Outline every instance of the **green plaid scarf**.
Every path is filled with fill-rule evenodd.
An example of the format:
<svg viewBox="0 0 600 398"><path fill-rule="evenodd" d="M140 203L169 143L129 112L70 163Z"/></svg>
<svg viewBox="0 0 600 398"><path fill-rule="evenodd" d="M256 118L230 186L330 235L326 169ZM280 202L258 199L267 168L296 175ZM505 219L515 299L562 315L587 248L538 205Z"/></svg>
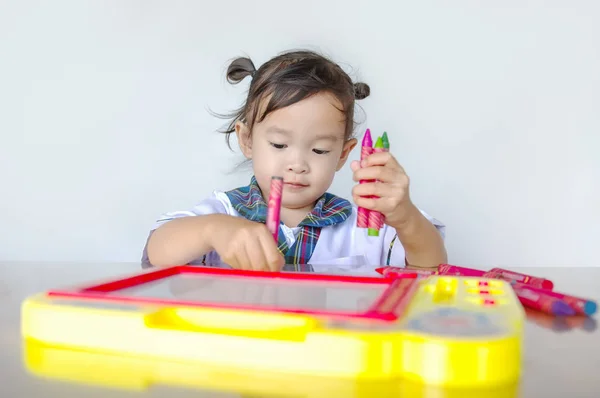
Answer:
<svg viewBox="0 0 600 398"><path fill-rule="evenodd" d="M289 247L280 226L280 231L278 235L278 248L285 258L284 270L291 271L313 272L312 267L308 264L317 243L322 227L330 226L344 222L352 213L352 205L347 200L326 192L317 202L314 208L298 226L302 228L293 245ZM252 177L249 185L225 192L235 210L242 216L251 221L266 223L267 206L254 176Z"/></svg>

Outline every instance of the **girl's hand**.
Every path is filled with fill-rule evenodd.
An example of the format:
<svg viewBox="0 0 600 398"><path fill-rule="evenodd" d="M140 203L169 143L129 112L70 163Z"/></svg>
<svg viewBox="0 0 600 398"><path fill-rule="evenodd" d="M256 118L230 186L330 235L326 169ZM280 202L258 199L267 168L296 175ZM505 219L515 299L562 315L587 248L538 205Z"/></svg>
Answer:
<svg viewBox="0 0 600 398"><path fill-rule="evenodd" d="M364 180L369 181L355 186L352 191L354 201L357 206L382 213L385 218L385 223L395 228L403 225L417 209L411 201L409 193L409 178L402 167L390 152L378 152L370 155L362 161L352 161L351 166L354 173L352 178L357 182Z"/></svg>
<svg viewBox="0 0 600 398"><path fill-rule="evenodd" d="M280 271L284 264L284 257L279 251L276 243L272 235L264 224L256 222L250 221L242 217L228 216L224 215L217 225L215 225L214 232L210 240L210 244L220 257L223 262L236 269L249 270L274 271Z"/></svg>

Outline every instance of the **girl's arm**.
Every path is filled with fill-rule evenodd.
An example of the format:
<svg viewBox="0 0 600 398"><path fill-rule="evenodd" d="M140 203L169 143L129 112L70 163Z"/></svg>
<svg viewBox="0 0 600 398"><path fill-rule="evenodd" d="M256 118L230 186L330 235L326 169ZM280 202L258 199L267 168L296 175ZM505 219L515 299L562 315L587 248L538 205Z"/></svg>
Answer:
<svg viewBox="0 0 600 398"><path fill-rule="evenodd" d="M423 267L434 267L447 262L447 254L442 236L435 226L419 211L417 207L413 206L408 216L402 224L393 226L406 254L406 266Z"/></svg>
<svg viewBox="0 0 600 398"><path fill-rule="evenodd" d="M214 226L218 219L224 216L220 214L210 214L195 216L177 218L165 223L156 229L149 238L147 244L147 252L149 263L160 267L186 264L206 254L212 250L210 240L211 232L214 232Z"/></svg>

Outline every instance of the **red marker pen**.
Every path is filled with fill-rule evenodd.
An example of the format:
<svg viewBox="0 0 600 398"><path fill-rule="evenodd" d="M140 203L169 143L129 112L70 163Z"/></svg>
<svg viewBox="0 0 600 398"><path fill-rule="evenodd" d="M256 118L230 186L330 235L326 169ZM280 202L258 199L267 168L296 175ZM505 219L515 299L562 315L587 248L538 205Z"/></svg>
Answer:
<svg viewBox="0 0 600 398"><path fill-rule="evenodd" d="M269 194L268 207L267 212L266 225L268 229L272 234L277 244L278 240L278 235L280 220L280 216L283 185L283 178L274 176L271 180L271 184Z"/></svg>
<svg viewBox="0 0 600 398"><path fill-rule="evenodd" d="M553 315L574 315L575 311L564 301L555 297L550 296L544 291L535 291L516 285L513 285L513 289L522 304L529 308Z"/></svg>
<svg viewBox="0 0 600 398"><path fill-rule="evenodd" d="M597 303L592 300L577 297L543 289L537 288L533 286L524 284L517 282L512 282L511 284L521 290L525 289L559 299L568 304L577 314L589 316L594 314L597 310Z"/></svg>
<svg viewBox="0 0 600 398"><path fill-rule="evenodd" d="M361 162L371 154L373 153L373 145L372 138L370 133L370 129L367 129L364 136L362 141L361 154ZM361 207L359 207L357 211L357 228L368 228L369 210ZM360 182L361 184L368 181L361 180Z"/></svg>
<svg viewBox="0 0 600 398"><path fill-rule="evenodd" d="M511 280L536 287L549 290L553 290L553 282L547 279L528 275L520 273L499 268L493 268L488 272L499 274L502 278L507 280Z"/></svg>

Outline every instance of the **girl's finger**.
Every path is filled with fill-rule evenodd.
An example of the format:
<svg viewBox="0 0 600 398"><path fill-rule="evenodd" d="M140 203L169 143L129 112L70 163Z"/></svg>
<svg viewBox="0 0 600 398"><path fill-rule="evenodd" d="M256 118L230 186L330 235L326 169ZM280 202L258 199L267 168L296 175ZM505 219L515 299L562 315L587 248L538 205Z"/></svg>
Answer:
<svg viewBox="0 0 600 398"><path fill-rule="evenodd" d="M279 272L283 266L285 261L282 255L279 251L273 237L267 229L265 228L266 233L260 234L260 245L265 257L265 263L268 269L273 272Z"/></svg>
<svg viewBox="0 0 600 398"><path fill-rule="evenodd" d="M408 189L408 184L403 178L397 183L374 183L376 192L375 194L377 197L389 199L401 199L407 195ZM366 185L364 184L358 184L361 185Z"/></svg>
<svg viewBox="0 0 600 398"><path fill-rule="evenodd" d="M376 196L381 197L385 191L385 183L379 182L365 182L367 183L358 184L353 187L352 192L353 196L365 196L363 197Z"/></svg>
<svg viewBox="0 0 600 398"><path fill-rule="evenodd" d="M404 169L390 152L377 152L368 156L368 157L361 161L361 167L365 168L371 166L388 166L392 168L396 168L400 170L405 173Z"/></svg>
<svg viewBox="0 0 600 398"><path fill-rule="evenodd" d="M252 270L265 271L269 270L260 240L254 240L245 245L245 250Z"/></svg>
<svg viewBox="0 0 600 398"><path fill-rule="evenodd" d="M249 268L249 263L247 260L245 251L243 247L240 247L239 250L236 250L233 256L232 261L230 261L229 265L234 268L237 269L244 270L248 270Z"/></svg>
<svg viewBox="0 0 600 398"><path fill-rule="evenodd" d="M371 197L357 196L353 196L353 200L356 206L364 208L368 210L375 211L382 211L381 206L381 198Z"/></svg>
<svg viewBox="0 0 600 398"><path fill-rule="evenodd" d="M357 182L363 180L378 180L384 182L393 182L401 173L398 169L394 169L387 166L368 166L370 167L361 168L353 172L353 179Z"/></svg>

